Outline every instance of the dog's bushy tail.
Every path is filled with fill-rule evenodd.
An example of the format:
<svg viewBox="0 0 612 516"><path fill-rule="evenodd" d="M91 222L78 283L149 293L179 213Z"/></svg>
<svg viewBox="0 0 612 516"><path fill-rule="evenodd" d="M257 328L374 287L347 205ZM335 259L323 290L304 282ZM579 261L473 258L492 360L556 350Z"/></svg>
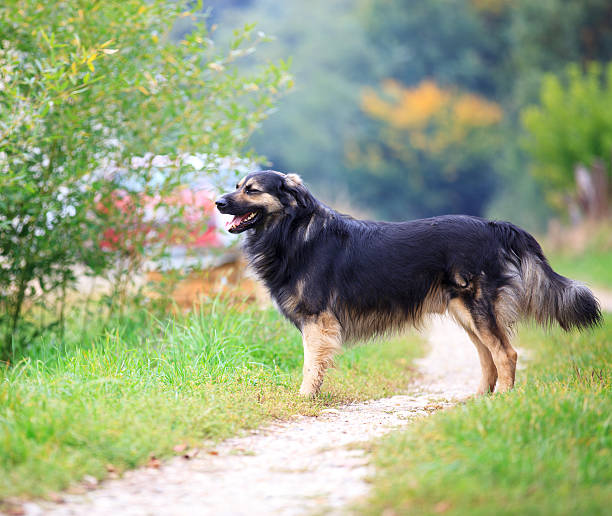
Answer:
<svg viewBox="0 0 612 516"><path fill-rule="evenodd" d="M558 322L561 327L567 331L574 327L580 329L600 325L602 318L601 311L597 300L589 288L578 282L557 274L550 266L544 257L543 260L536 256L528 256L522 259L521 270L523 281L523 303L528 314L534 317L539 322L547 325L554 321Z"/></svg>
<svg viewBox="0 0 612 516"><path fill-rule="evenodd" d="M582 329L596 326L602 323L602 316L599 304L591 290L581 283L560 275L553 270L545 257L539 244L530 234L515 226L508 224L500 229L505 241L506 249L510 249L518 263L520 279L520 311L524 315L534 317L540 324L549 325L556 321L564 330L568 331L573 328Z"/></svg>

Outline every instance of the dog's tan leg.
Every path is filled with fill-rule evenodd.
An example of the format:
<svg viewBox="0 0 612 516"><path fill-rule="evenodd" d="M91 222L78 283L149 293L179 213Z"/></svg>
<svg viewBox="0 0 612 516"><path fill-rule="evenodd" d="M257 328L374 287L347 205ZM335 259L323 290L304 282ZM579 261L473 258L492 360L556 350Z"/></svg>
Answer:
<svg viewBox="0 0 612 516"><path fill-rule="evenodd" d="M465 330L474 344L478 352L481 367L482 375L477 394L485 394L490 392L494 392L496 383L498 378L498 372L491 353L487 347L483 344L475 333L468 329Z"/></svg>
<svg viewBox="0 0 612 516"><path fill-rule="evenodd" d="M326 369L333 363L333 357L341 348L341 328L337 319L329 313L323 313L308 320L303 324L302 331L304 351L303 379L299 394L305 396L315 396L319 392Z"/></svg>
<svg viewBox="0 0 612 516"><path fill-rule="evenodd" d="M518 354L511 345L509 339L505 338L500 339L487 330L484 330L478 333L481 340L490 352L498 372L498 392L506 392L514 387L517 358Z"/></svg>
<svg viewBox="0 0 612 516"><path fill-rule="evenodd" d="M498 377L498 371L492 355L487 346L480 340L473 318L463 302L459 299L455 298L449 303L448 310L453 317L464 329L476 347L479 357L482 375L481 379L477 392L479 394L484 394L494 391Z"/></svg>

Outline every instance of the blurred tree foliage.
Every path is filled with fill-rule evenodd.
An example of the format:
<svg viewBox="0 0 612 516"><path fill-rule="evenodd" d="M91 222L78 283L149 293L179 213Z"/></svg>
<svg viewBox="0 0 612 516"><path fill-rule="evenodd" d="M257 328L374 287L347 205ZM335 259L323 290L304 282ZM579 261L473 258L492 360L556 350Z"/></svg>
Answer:
<svg viewBox="0 0 612 516"><path fill-rule="evenodd" d="M349 163L353 163L354 173L375 174L383 168L388 172L370 183L377 188L376 194L385 199L388 215L400 219L421 215L434 215L446 211L481 214L488 196L496 181L486 166L499 144L499 132L495 130L504 116L499 105L473 93L466 93L453 89L443 89L431 81L424 81L413 88L407 88L392 79L382 84L382 97L372 89L365 91L362 98L362 108L367 115L381 122L380 132L365 145L353 147L348 153Z"/></svg>
<svg viewBox="0 0 612 516"><path fill-rule="evenodd" d="M593 61L605 62L612 59L612 3L608 0L582 0L578 1L558 0L520 0L509 5L507 12L507 42L509 55L510 79L513 85L513 108L519 109L528 103L536 101L544 74L560 74L570 62L584 66Z"/></svg>
<svg viewBox="0 0 612 516"><path fill-rule="evenodd" d="M45 307L57 307L55 324L62 325L64 300L75 279L75 266L98 276L113 267L121 256L130 255L141 243L133 236L110 251L102 249L100 242L104 229L127 217L126 211L114 209L116 190L131 194L131 210L144 211L143 198L170 191L180 183L183 168L177 160L182 153L195 152L227 157L242 152L248 137L271 108L274 98L290 83L285 64L271 65L247 75L238 71L237 60L253 52L262 37L250 26L236 32L226 47L215 46L198 7L189 10L187 2L123 0L42 2L35 0L5 0L0 6L0 247L0 327L4 334L0 344L0 360L9 358L16 347L23 345L47 322L28 325L21 315L45 299ZM188 20L190 27L181 41L174 41L168 36L176 20ZM132 167L131 157L148 153L163 155L160 159Z"/></svg>
<svg viewBox="0 0 612 516"><path fill-rule="evenodd" d="M211 2L213 8L212 15L221 25L220 31L231 22L243 23L249 20L257 20L258 27L275 37L275 44L261 50L253 59L273 60L283 56L291 56L291 71L295 78L295 89L278 103L278 113L263 122L261 131L254 135L252 141L258 152L266 156L274 167L280 170L302 173L317 192L330 200L338 190L346 190L339 182L345 181L348 170L345 164L345 143L360 138L364 130L360 99L362 88L384 77L384 65L376 49L370 44L357 14L355 0L312 0L308 2L267 0L244 1L228 7L224 0Z"/></svg>
<svg viewBox="0 0 612 516"><path fill-rule="evenodd" d="M468 0L414 0L410 2L399 0L365 0L360 15L371 44L375 46L380 56L385 62L385 74L407 85L414 85L427 78L434 80L443 86L455 86L489 96L497 96L500 76L490 72L500 66L500 59L504 52L504 39L498 30L505 22L505 2L499 2L499 12L491 11L490 6L477 8L482 2L472 2Z"/></svg>
<svg viewBox="0 0 612 516"><path fill-rule="evenodd" d="M365 203L372 194L384 199L384 215L396 219L450 213L484 214L499 182L494 162L502 144L503 108L493 99L499 99L504 88L502 59L504 38L491 36L503 22L505 5L476 7L464 0L446 0L403 2L399 0L372 0L364 2L361 16L371 43L386 60L385 75L393 78L394 82L385 81L377 88L381 95L396 97L398 101L387 105L384 114L380 112L375 93L366 91L362 99L363 112L371 119L368 123L370 130L353 148L364 149L364 153L350 155L352 191L366 194L358 200ZM497 67L498 73L490 73Z"/></svg>
<svg viewBox="0 0 612 516"><path fill-rule="evenodd" d="M607 0L539 0L371 0L326 2L318 0L312 2L260 0L232 0L230 8L221 0L212 2L218 20L257 20L267 31L279 37L273 51L293 56L292 68L296 77L296 90L280 103L281 114L269 118L253 140L256 148L268 156L277 169L301 171L317 192L329 201L347 188L350 199L371 210L376 216L396 219L452 211L465 211L510 219L531 228L539 228L548 213L541 191L547 184L536 183L528 171L530 156L518 145L521 135L520 110L536 100L545 73L561 73L570 61L585 67L587 62L612 60L612 4ZM445 91L468 95L496 104L504 112L502 121L465 134L465 141L447 149L446 155L414 147L406 129L397 127L365 107L363 91L373 91L383 99L388 79L393 79L398 87L411 92L427 81ZM452 110L448 110L448 124L453 125Z"/></svg>
<svg viewBox="0 0 612 516"><path fill-rule="evenodd" d="M604 68L596 63L590 63L584 73L578 65L570 65L562 78L551 74L546 76L542 85L539 105L527 107L522 113L522 122L528 134L523 143L533 159L533 175L546 186L546 194L551 203L562 213L566 208L568 199L573 195L575 188L574 170L577 165L591 167L597 162L603 163L608 177L608 182L612 184L612 62Z"/></svg>

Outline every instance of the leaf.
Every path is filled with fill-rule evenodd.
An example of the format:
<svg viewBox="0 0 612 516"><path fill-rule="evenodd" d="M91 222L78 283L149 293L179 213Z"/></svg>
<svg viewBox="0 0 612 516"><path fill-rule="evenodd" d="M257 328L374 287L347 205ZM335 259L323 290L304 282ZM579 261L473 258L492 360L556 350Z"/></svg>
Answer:
<svg viewBox="0 0 612 516"><path fill-rule="evenodd" d="M104 54L111 55L116 53L120 50L118 49L110 49L102 48L101 50Z"/></svg>
<svg viewBox="0 0 612 516"><path fill-rule="evenodd" d="M148 460L146 464L146 467L157 469L161 467L161 462L156 456L152 455L151 455Z"/></svg>
<svg viewBox="0 0 612 516"><path fill-rule="evenodd" d="M198 455L200 450L196 448L194 448L184 453L182 457L187 460L189 460L197 456Z"/></svg>

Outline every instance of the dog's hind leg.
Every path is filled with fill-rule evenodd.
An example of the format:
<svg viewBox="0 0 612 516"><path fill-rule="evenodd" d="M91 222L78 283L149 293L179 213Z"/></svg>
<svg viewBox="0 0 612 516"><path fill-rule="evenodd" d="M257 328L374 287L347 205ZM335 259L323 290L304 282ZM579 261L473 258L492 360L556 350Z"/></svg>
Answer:
<svg viewBox="0 0 612 516"><path fill-rule="evenodd" d="M508 336L504 334L496 335L499 331L494 333L490 328L484 328L479 331L478 336L486 346L490 352L498 372L498 392L505 392L513 388L515 380L516 366L518 355L516 351L511 345Z"/></svg>
<svg viewBox="0 0 612 516"><path fill-rule="evenodd" d="M458 299L454 299L449 304L448 308L450 313L458 324L462 326L475 346L479 356L482 374L477 393L484 394L494 391L498 376L497 369L490 351L478 337L475 325L471 315L463 303Z"/></svg>
<svg viewBox="0 0 612 516"><path fill-rule="evenodd" d="M498 372L491 353L488 349L475 333L470 330L465 328L468 335L478 351L482 374L481 380L477 392L479 394L485 394L490 392L494 392L498 376Z"/></svg>
<svg viewBox="0 0 612 516"><path fill-rule="evenodd" d="M326 370L333 362L334 355L341 350L342 339L340 322L332 315L325 312L307 319L303 324L302 332L304 351L303 379L299 394L305 396L315 396L319 392Z"/></svg>

